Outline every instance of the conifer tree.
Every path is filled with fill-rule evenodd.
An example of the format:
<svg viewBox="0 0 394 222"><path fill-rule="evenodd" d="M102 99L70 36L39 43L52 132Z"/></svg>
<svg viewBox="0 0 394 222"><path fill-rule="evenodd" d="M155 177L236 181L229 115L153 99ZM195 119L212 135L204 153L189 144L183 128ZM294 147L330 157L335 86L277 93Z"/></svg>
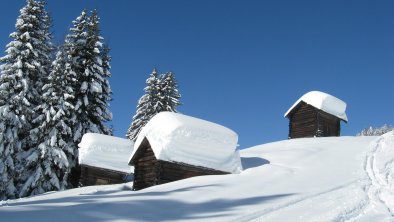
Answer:
<svg viewBox="0 0 394 222"><path fill-rule="evenodd" d="M48 74L50 59L53 47L51 43L51 35L49 31L50 23L50 19L45 9L45 1L27 0L27 4L21 10L15 26L16 31L10 34L12 40L6 47L6 55L0 59L1 64L0 69L1 74L0 81L0 130L1 134L0 139L0 199L12 198L17 196L17 188L27 180L29 172L22 168L26 162L25 157L36 148L33 140L30 139L29 135L34 126L31 123L35 116L34 108L41 103L41 89Z"/></svg>
<svg viewBox="0 0 394 222"><path fill-rule="evenodd" d="M163 105L165 110L168 111L173 112L177 112L176 107L181 104L180 101L181 96L178 90L178 86L174 75L171 71L161 75L161 80L162 100Z"/></svg>
<svg viewBox="0 0 394 222"><path fill-rule="evenodd" d="M71 59L71 68L76 74L76 82L74 86L75 95L74 102L76 113L76 123L74 127L74 141L79 142L84 134L89 132L105 134L111 134L113 131L104 124L111 119L112 115L108 108L108 104L111 98L111 91L108 79L111 75L109 71L109 64L110 58L108 54L109 49L104 47L102 42L103 38L100 36L99 23L99 18L96 11L92 12L91 16L88 16L84 10L79 17L74 22L74 27L70 30L71 34L67 36L67 44L66 48L68 55Z"/></svg>
<svg viewBox="0 0 394 222"><path fill-rule="evenodd" d="M66 67L66 59L62 50L57 53L56 59L52 65L52 71L49 76L47 84L43 88L43 103L34 110L38 113L38 117L32 122L39 125L37 131L39 145L28 155L25 167L32 173L29 178L22 186L19 196L28 196L42 193L50 191L64 190L67 186L68 175L70 171L68 158L72 158L74 154L71 125L75 119L74 108L72 104L73 96L73 90L71 86L75 79L74 73L70 71L70 67Z"/></svg>
<svg viewBox="0 0 394 222"><path fill-rule="evenodd" d="M64 48L67 59L66 66L70 67L70 71L75 73L75 81L72 86L74 94L73 104L75 109L75 120L72 125L73 139L74 143L77 144L81 141L83 135L90 132L95 133L108 134L112 134L112 130L104 124L112 119L112 115L108 108L112 93L108 79L111 76L109 63L111 59L109 55L109 48L103 44L103 39L100 35L99 22L99 18L96 11L93 11L90 16L83 10L81 15L76 18L70 31L66 38ZM69 158L70 166L72 170L70 178L72 184L76 187L78 178L78 172L76 167L78 160L78 153L76 145L75 147L74 157Z"/></svg>
<svg viewBox="0 0 394 222"><path fill-rule="evenodd" d="M126 137L133 141L135 141L138 135L142 128L154 115L158 113L156 109L158 108L157 102L159 101L158 97L159 85L160 82L157 73L156 69L154 69L146 81L146 87L144 88L145 94L139 99L136 112L132 119L132 122L127 132Z"/></svg>
<svg viewBox="0 0 394 222"><path fill-rule="evenodd" d="M165 111L176 112L176 106L180 105L180 95L178 91L178 87L175 79L173 73L169 72L165 74L162 74L158 77L156 69L154 69L150 75L146 82L147 85L144 89L145 93L140 99L138 103L137 108L136 114L132 117L132 122L127 132L126 137L134 141L136 140L141 130L153 116L160 112Z"/></svg>

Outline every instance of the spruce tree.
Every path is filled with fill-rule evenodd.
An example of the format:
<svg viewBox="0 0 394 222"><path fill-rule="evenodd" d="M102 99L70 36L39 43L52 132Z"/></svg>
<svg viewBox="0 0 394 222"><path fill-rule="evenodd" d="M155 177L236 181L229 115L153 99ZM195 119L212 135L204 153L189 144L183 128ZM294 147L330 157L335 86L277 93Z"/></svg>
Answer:
<svg viewBox="0 0 394 222"><path fill-rule="evenodd" d="M89 132L105 134L111 134L113 131L104 124L111 119L112 115L108 108L111 97L111 91L108 79L111 75L109 71L109 64L110 58L108 54L109 48L104 48L103 39L100 35L99 24L99 18L96 11L92 12L91 16L88 16L84 10L74 23L74 28L71 29L71 34L67 36L69 46L68 53L72 59L71 68L76 74L76 84L74 84L75 97L74 101L77 119L74 128L74 141L79 142L84 134Z"/></svg>
<svg viewBox="0 0 394 222"><path fill-rule="evenodd" d="M73 21L72 20L73 25L70 29L70 33L66 37L63 46L65 65L69 74L74 76L74 80L71 84L71 88L73 93L72 105L74 106L74 112L70 115L75 116L71 120L72 137L70 147L73 151L68 153L67 157L68 157L69 166L70 170L69 183L70 186L75 187L78 185L79 171L77 167L78 163L78 148L77 144L79 143L82 136L80 132L75 132L78 125L77 110L75 110L75 106L76 94L78 90L79 85L77 82L77 76L84 72L84 68L81 60L84 56L84 52L86 43L87 32L87 28L89 17L84 9L79 16Z"/></svg>
<svg viewBox="0 0 394 222"><path fill-rule="evenodd" d="M132 117L132 122L127 132L126 137L133 141L136 140L141 130L153 116L160 112L165 111L176 112L176 107L181 104L179 100L181 96L178 91L178 87L173 73L169 72L165 74L162 74L158 77L156 69L154 69L150 75L146 82L146 86L144 89L145 93L140 99L138 103L137 108L136 114Z"/></svg>
<svg viewBox="0 0 394 222"><path fill-rule="evenodd" d="M42 193L50 191L64 190L67 186L68 175L70 171L68 158L72 158L74 154L71 125L75 117L73 112L74 108L72 104L73 96L73 90L71 86L75 80L75 76L66 65L66 59L62 50L57 53L56 59L52 65L52 71L49 76L47 83L43 88L43 103L34 110L39 114L37 118L33 120L33 124L38 124L37 132L39 145L28 155L25 167L32 173L29 178L22 186L19 196L28 196Z"/></svg>
<svg viewBox="0 0 394 222"><path fill-rule="evenodd" d="M181 105L180 100L181 96L178 90L178 87L177 82L173 73L172 72L168 72L166 73L161 75L161 80L162 100L163 106L166 111L175 112L177 112L175 108L179 105Z"/></svg>
<svg viewBox="0 0 394 222"><path fill-rule="evenodd" d="M135 141L138 135L142 128L154 115L158 113L156 109L158 108L157 103L159 101L158 96L159 86L160 82L157 73L156 69L154 69L146 81L146 87L144 88L145 94L139 99L137 107L136 114L132 118L132 122L127 132L126 137L133 141Z"/></svg>
<svg viewBox="0 0 394 222"><path fill-rule="evenodd" d="M27 179L30 172L24 169L24 164L29 161L25 159L35 148L34 139L30 139L29 135L34 126L31 123L36 116L34 110L41 102L41 89L44 81L47 77L50 63L50 57L52 52L51 35L49 31L50 23L50 19L45 9L45 1L27 0L27 4L21 10L15 26L16 31L9 35L13 39L6 47L6 55L0 59L1 64L0 69L1 74L0 81L0 129L1 133L0 140L0 199L12 198L17 196L17 188L21 186Z"/></svg>
<svg viewBox="0 0 394 222"><path fill-rule="evenodd" d="M69 34L66 37L64 48L67 59L66 66L69 66L71 72L75 73L75 81L72 86L74 94L73 104L75 109L75 120L72 125L73 140L76 145L81 141L83 135L90 132L95 133L108 134L112 134L112 130L104 124L112 119L112 115L108 108L112 93L108 79L111 76L109 63L111 59L109 55L109 48L103 44L103 39L100 35L99 22L99 18L96 11L93 11L90 16L83 10L81 15L75 20ZM79 175L77 166L78 164L78 151L75 145L74 157L69 158L70 166L72 170L70 178L72 184L76 187Z"/></svg>

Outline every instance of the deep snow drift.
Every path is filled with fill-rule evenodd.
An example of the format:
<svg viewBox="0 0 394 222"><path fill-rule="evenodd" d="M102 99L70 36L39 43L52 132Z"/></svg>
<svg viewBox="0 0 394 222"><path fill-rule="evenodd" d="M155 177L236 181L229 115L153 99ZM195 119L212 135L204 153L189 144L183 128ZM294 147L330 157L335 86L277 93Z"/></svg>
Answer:
<svg viewBox="0 0 394 222"><path fill-rule="evenodd" d="M62 192L56 192L19 200L4 202L0 208L1 219L8 222L26 220L35 221L158 221L298 221L393 221L393 191L394 133L391 132L382 137L350 137L295 139L266 144L240 151L244 170L239 174L197 177L153 187L138 191L130 191L131 184L86 187Z"/></svg>

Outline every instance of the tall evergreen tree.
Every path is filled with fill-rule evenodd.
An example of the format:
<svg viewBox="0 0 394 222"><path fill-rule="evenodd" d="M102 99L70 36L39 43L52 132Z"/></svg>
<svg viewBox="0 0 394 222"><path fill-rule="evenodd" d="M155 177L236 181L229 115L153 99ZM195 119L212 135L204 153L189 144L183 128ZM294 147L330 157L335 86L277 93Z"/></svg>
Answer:
<svg viewBox="0 0 394 222"><path fill-rule="evenodd" d="M74 80L71 84L73 95L72 104L75 109L75 104L76 96L78 89L79 85L77 82L77 75L81 75L84 71L83 61L81 61L84 56L85 52L84 51L87 40L87 29L89 17L84 9L79 16L73 21L72 20L73 25L70 29L70 33L66 36L64 45L63 45L65 65L63 66L67 67L67 71L70 76L74 75ZM73 151L67 153L68 160L69 164L70 171L69 181L70 185L74 187L78 185L79 172L77 167L78 163L78 149L77 145L80 141L81 137L81 132L75 132L76 128L78 124L77 113L78 111L74 109L73 113L71 115L75 117L69 120L71 120L72 137L70 147Z"/></svg>
<svg viewBox="0 0 394 222"><path fill-rule="evenodd" d="M168 72L160 76L161 80L162 100L163 105L165 110L168 111L173 112L177 112L175 108L179 105L181 105L180 100L181 96L178 90L178 87L177 82L173 73L172 72Z"/></svg>
<svg viewBox="0 0 394 222"><path fill-rule="evenodd" d="M34 126L31 123L35 116L34 108L41 103L41 90L43 82L48 74L50 62L50 56L52 52L51 35L49 31L50 21L48 14L45 10L45 1L27 0L27 4L21 10L15 26L16 30L9 35L13 39L7 46L6 55L0 59L1 64L0 69L1 73L0 82L0 129L1 133L0 140L0 199L17 197L17 188L26 181L30 172L22 168L26 162L25 157L33 150L37 148L34 145L34 140L30 140L29 134Z"/></svg>
<svg viewBox="0 0 394 222"><path fill-rule="evenodd" d="M156 69L154 69L150 75L146 82L146 86L144 89L145 93L139 100L136 113L132 118L132 122L127 132L126 137L134 141L137 139L138 135L142 129L153 116L160 112L165 111L176 112L176 106L180 104L180 95L177 88L178 87L175 79L173 73L169 72L158 77Z"/></svg>
<svg viewBox="0 0 394 222"><path fill-rule="evenodd" d="M158 97L159 81L156 69L154 69L146 81L146 86L144 89L145 93L139 100L137 106L136 114L132 117L132 122L127 132L126 137L133 141L135 141L137 137L143 126L145 126L148 121L157 113L155 109L157 106L157 102L159 101Z"/></svg>
<svg viewBox="0 0 394 222"><path fill-rule="evenodd" d="M96 11L92 12L91 16L88 16L84 10L81 15L76 20L70 34L67 38L68 55L73 59L70 65L72 69L76 74L76 83L74 86L75 96L74 101L77 118L76 124L74 127L74 141L79 142L84 134L89 132L107 134L111 134L113 131L104 124L111 119L112 115L108 108L111 97L111 91L108 79L111 75L109 71L109 64L110 58L108 54L109 49L104 47L102 42L103 38L100 35L99 22L99 18Z"/></svg>
<svg viewBox="0 0 394 222"><path fill-rule="evenodd" d="M56 59L52 65L52 71L49 76L47 84L43 88L43 98L44 102L35 109L39 116L32 122L39 125L37 131L39 146L28 155L25 167L30 168L32 173L29 178L21 188L19 196L26 196L38 194L50 191L64 190L67 186L68 175L70 171L68 158L73 157L74 154L71 125L74 120L75 122L74 108L72 104L73 94L72 84L75 80L74 72L70 72L70 67L66 67L66 59L62 50L57 53Z"/></svg>
<svg viewBox="0 0 394 222"><path fill-rule="evenodd" d="M90 16L83 10L81 14L73 23L73 27L70 30L70 34L67 34L64 48L67 59L66 66L70 67L71 72L75 73L76 80L72 86L74 94L73 104L75 108L75 120L72 126L74 144L78 144L81 140L83 135L90 132L105 134L112 134L112 130L104 124L112 119L112 115L108 108L112 93L108 79L111 76L109 63L111 59L109 55L109 48L104 45L103 39L100 35L99 22L99 18L96 11L93 11ZM71 176L72 183L76 186L76 180L78 177L78 172L74 171L77 164L78 156L77 147L75 146L74 158L69 159L70 167L74 169Z"/></svg>

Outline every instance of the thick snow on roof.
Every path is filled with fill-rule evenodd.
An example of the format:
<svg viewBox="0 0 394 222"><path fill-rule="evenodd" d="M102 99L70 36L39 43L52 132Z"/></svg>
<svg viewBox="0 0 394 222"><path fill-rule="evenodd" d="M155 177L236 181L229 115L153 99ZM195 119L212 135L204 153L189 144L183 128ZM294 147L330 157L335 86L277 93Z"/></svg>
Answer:
<svg viewBox="0 0 394 222"><path fill-rule="evenodd" d="M333 96L323 92L317 91L312 91L310 92L309 92L304 95L294 103L292 107L286 112L284 116L287 117L292 110L302 101L318 109L322 110L343 120L347 122L348 121L346 113L345 114L346 108L346 103L343 101Z"/></svg>
<svg viewBox="0 0 394 222"><path fill-rule="evenodd" d="M79 145L79 163L82 164L108 169L129 173L131 172L131 168L128 165L128 158L132 151L133 147L133 142L127 139L110 136L100 134L90 133L86 133L83 137Z"/></svg>
<svg viewBox="0 0 394 222"><path fill-rule="evenodd" d="M233 131L220 125L210 122L181 114L169 112L161 112L153 117L142 130L137 139L130 160L132 159L143 140L147 138L157 159L172 162L179 162L197 166L201 166L226 172L237 173L241 172L242 168L239 153L236 149L238 138L237 134Z"/></svg>

